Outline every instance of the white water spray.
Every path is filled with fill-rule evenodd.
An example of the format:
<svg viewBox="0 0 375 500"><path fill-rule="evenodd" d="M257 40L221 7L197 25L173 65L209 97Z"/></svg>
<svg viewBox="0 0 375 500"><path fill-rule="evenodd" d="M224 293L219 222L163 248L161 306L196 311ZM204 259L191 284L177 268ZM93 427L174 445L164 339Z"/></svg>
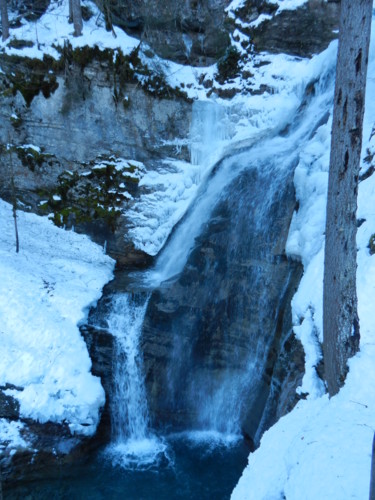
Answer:
<svg viewBox="0 0 375 500"><path fill-rule="evenodd" d="M115 464L130 468L147 466L155 462L165 449L165 445L149 431L149 419L146 394L143 376L143 364L139 348L140 336L143 322L149 299L149 295L140 295L120 294L113 297L112 302L112 308L108 320L108 328L115 338L114 373L114 386L111 412L112 434L112 444L108 450Z"/></svg>

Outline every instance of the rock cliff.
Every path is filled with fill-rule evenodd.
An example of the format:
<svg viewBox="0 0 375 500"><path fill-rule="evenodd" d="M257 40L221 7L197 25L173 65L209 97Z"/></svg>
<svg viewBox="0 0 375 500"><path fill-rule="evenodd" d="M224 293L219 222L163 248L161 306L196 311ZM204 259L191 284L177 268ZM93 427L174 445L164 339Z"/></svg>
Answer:
<svg viewBox="0 0 375 500"><path fill-rule="evenodd" d="M100 245L106 244L108 253L117 259L119 266L145 265L150 261L149 257L134 249L131 244L125 245L126 223L122 213L139 194L140 161L144 168L153 169L166 157L187 158L187 149L177 149L164 144L173 139L187 139L192 105L186 98L173 95L172 89L164 88L154 92L141 88L130 74L126 75L126 62L113 66L111 60L113 54L88 49L74 52L58 63L51 61L24 60L16 57L2 57L1 63L4 73L0 78L0 89L3 99L0 115L3 125L0 134L1 151L0 158L0 196L8 201L11 199L11 169L15 179L15 186L20 208L33 211L43 215L53 213L54 223L89 234ZM124 166L120 159L134 160ZM8 152L4 144L11 144Z"/></svg>

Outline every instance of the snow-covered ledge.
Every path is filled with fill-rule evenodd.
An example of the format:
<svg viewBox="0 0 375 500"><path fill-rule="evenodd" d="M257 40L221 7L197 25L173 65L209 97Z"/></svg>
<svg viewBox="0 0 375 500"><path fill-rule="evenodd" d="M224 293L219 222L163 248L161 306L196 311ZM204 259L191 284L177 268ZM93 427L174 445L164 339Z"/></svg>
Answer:
<svg viewBox="0 0 375 500"><path fill-rule="evenodd" d="M11 385L5 392L20 403L20 416L43 423L48 421L67 424L72 434L88 436L95 432L99 419L99 411L105 401L105 395L99 379L91 374L91 361L84 341L77 326L85 317L89 307L100 298L103 286L113 277L114 261L104 253L102 248L90 241L86 236L62 230L54 226L48 218L18 211L18 228L20 240L20 252L16 254L14 224L11 206L0 199L0 386ZM12 428L2 419L0 441L7 444Z"/></svg>

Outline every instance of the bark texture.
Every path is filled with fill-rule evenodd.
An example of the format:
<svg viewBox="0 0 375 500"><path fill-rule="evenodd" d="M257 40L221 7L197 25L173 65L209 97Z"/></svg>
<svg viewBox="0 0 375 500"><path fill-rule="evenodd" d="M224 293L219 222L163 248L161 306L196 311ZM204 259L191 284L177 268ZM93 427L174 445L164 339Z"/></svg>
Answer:
<svg viewBox="0 0 375 500"><path fill-rule="evenodd" d="M370 489L369 500L375 500L375 436L374 434L372 449L372 459L371 472L370 485Z"/></svg>
<svg viewBox="0 0 375 500"><path fill-rule="evenodd" d="M81 36L82 34L83 23L82 18L82 14L80 0L72 0L72 12L73 16L74 32L74 36Z"/></svg>
<svg viewBox="0 0 375 500"><path fill-rule="evenodd" d="M73 23L73 10L72 1L74 0L69 0L69 23Z"/></svg>
<svg viewBox="0 0 375 500"><path fill-rule="evenodd" d="M7 7L7 0L0 0L1 21L2 33L2 40L5 41L9 36L9 23Z"/></svg>
<svg viewBox="0 0 375 500"><path fill-rule="evenodd" d="M356 217L358 180L360 163L366 80L372 9L372 0L342 0L341 9L339 47L338 52L330 163L327 208L323 304L324 356L325 364L325 375L330 396L336 394L344 382L347 371L347 360L359 349L359 327L357 311L356 272Z"/></svg>

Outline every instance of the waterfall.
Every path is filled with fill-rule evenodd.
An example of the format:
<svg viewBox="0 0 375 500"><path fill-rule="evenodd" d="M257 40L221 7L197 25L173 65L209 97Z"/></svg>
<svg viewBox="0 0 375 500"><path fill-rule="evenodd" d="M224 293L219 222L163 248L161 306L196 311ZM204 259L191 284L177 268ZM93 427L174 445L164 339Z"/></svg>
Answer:
<svg viewBox="0 0 375 500"><path fill-rule="evenodd" d="M142 361L139 351L139 338L149 297L139 299L128 294L122 294L114 297L112 304L112 309L108 321L109 328L116 340L114 363L114 390L112 410L111 414L113 440L124 443L127 439L141 440L146 438L148 427L148 413L142 369Z"/></svg>
<svg viewBox="0 0 375 500"><path fill-rule="evenodd" d="M281 130L277 124L272 128L261 129L256 133L252 130L246 139L242 133L238 142L231 141L237 124L241 122L241 110L236 106L224 106L214 102L199 102L194 103L190 137L191 164L200 165L200 186L195 197L183 218L175 227L167 242L160 252L154 269L144 275L145 283L153 287L179 274L185 265L196 240L205 224L209 221L215 206L225 195L225 190L244 170L255 168L259 170L266 169L273 175L284 168L281 164L283 160L293 156L294 160L291 164L295 166L299 153L316 129L329 118L329 111L332 100L334 73L330 66L323 71L319 80L314 83L314 90L305 99L287 125ZM267 179L267 188L278 190L277 186L269 184Z"/></svg>
<svg viewBox="0 0 375 500"><path fill-rule="evenodd" d="M285 252L286 239L295 204L293 176L301 152L317 129L328 120L333 90L333 71L329 70L316 82L289 124L281 132L277 127L261 133L257 142L244 140L226 149L226 155L212 168L185 216L176 227L159 256L154 269L146 273L146 277L155 289L150 300L143 330L143 344L146 355L147 392L158 397L150 397L150 410L159 422L181 428L208 430L231 434L243 431L255 442L259 437L258 431L265 409L273 406L267 403L275 364L291 328L290 302L301 273L300 265L287 259ZM157 347L159 359L152 358ZM160 346L168 346L160 355Z"/></svg>
<svg viewBox="0 0 375 500"><path fill-rule="evenodd" d="M109 330L115 338L115 348L113 360L113 390L111 406L112 443L109 450L114 462L125 467L140 467L153 463L166 447L149 430L149 418L144 380L143 362L139 347L140 336L143 322L150 294L115 294L112 298L111 307L107 321Z"/></svg>
<svg viewBox="0 0 375 500"><path fill-rule="evenodd" d="M247 406L260 401L259 388L267 394L262 380L271 344L277 333L279 306L285 293L283 279L288 280L291 264L280 262L283 244L280 240L280 233L287 234L287 227L282 228L279 221L284 217L284 211L291 214L294 206L292 187L293 170L299 153L288 146L288 141L273 139L266 144L224 160L182 225L177 230L157 265L176 278L163 284L152 301L150 313L153 323L166 308L172 309L169 322L163 321L163 332L172 346L172 354L167 363L166 379L170 389L162 394L170 403L171 412L185 411L187 424L196 429L212 430L226 434L240 434ZM181 306L173 311L172 305L177 296ZM288 206L283 200L287 194ZM181 260L181 247L185 253Z"/></svg>
<svg viewBox="0 0 375 500"><path fill-rule="evenodd" d="M191 163L207 165L200 170L200 186L193 202L170 236L159 254L154 269L132 273L132 286L148 291L133 295L119 294L113 297L108 326L116 341L112 406L113 454L115 462L123 465L144 463L149 464L166 451L166 445L151 430L150 420L164 432L167 426L174 431L211 431L228 435L244 432L255 441L265 424L264 412L272 413L274 407L268 401L275 363L291 326L289 303L300 275L299 265L288 260L285 254L286 237L295 204L293 175L300 153L312 135L329 117L328 109L332 101L333 77L328 70L316 84L287 126L259 130L258 136L241 137L241 141L229 145L231 118L229 110L212 103L196 103L191 132ZM142 354L139 348L142 334Z"/></svg>

